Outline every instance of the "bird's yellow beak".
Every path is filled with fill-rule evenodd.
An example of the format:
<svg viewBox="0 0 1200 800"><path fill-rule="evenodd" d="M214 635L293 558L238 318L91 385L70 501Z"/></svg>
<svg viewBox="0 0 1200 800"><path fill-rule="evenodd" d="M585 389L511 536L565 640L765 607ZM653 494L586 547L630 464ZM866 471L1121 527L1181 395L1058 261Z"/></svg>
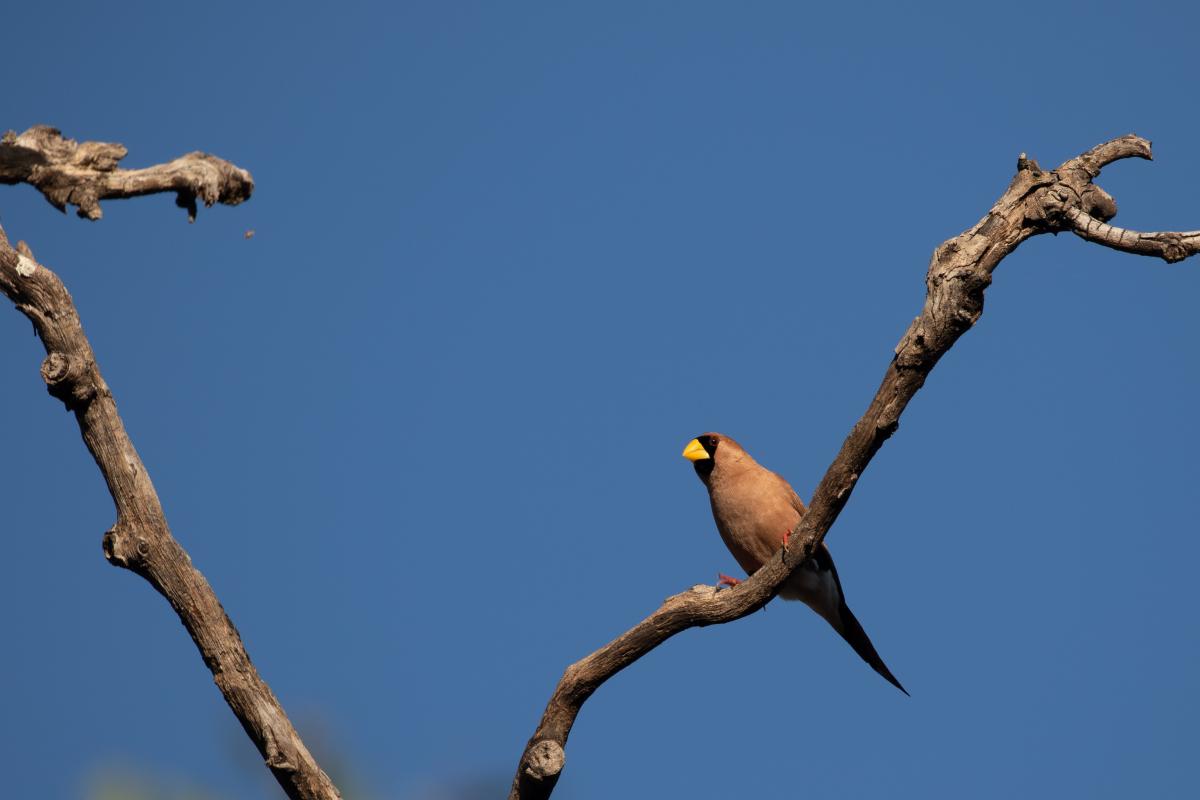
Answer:
<svg viewBox="0 0 1200 800"><path fill-rule="evenodd" d="M687 444L682 453L682 456L690 461L694 462L711 458L698 439L693 439Z"/></svg>

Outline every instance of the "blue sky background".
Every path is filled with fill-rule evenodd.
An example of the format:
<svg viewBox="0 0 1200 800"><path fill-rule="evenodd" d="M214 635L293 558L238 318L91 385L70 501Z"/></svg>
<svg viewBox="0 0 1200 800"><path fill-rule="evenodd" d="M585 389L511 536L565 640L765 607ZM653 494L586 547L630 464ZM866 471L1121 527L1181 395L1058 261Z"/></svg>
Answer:
<svg viewBox="0 0 1200 800"><path fill-rule="evenodd" d="M1131 130L1154 140L1156 161L1113 165L1098 181L1119 200L1119 224L1146 229L1200 227L1200 112L1187 96L1197 77L1196 10L1181 3L936 6L670 3L428 3L373 7L236 4L19 5L7 10L4 128L52 123L74 138L124 142L130 168L205 149L252 170L258 188L249 205L203 211L192 227L167 196L106 204L99 224L59 215L30 187L4 187L0 222L65 279L175 531L240 628L255 662L351 799L500 797L561 669L638 621L668 595L736 567L714 531L703 490L679 452L689 437L710 428L733 435L807 497L876 387L896 342L919 309L930 251L980 218L1008 183L1022 150L1049 166ZM1195 505L1200 272L1115 253L1065 235L1032 239L999 267L982 320L939 365L829 536L850 603L912 699L886 684L805 607L775 603L747 620L681 635L604 686L581 713L558 797L1195 797L1200 662ZM71 417L43 391L40 346L17 312L0 314L5 631L0 747L11 797L90 797L133 776L156 791L235 799L279 796L168 605L139 578L106 565L99 546L113 508Z"/></svg>

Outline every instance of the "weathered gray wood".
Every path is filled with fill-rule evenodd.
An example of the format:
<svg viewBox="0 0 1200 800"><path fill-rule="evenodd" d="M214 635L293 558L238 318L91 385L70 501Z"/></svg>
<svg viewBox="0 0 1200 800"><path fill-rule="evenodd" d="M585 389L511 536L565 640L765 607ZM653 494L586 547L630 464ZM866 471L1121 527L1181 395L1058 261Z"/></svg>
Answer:
<svg viewBox="0 0 1200 800"><path fill-rule="evenodd" d="M1174 232L1138 232L1111 225L1072 207L1065 210L1066 219L1070 222L1074 233L1086 240L1128 253L1161 257L1170 264L1200 252L1200 231Z"/></svg>
<svg viewBox="0 0 1200 800"><path fill-rule="evenodd" d="M1041 233L1070 230L1113 247L1122 238L1101 227L1117 213L1115 201L1092 182L1102 167L1120 158L1151 158L1150 142L1131 134L1100 145L1048 172L1021 154L1012 183L985 216L971 228L935 249L927 274L927 296L923 309L899 342L875 396L815 490L807 512L791 536L788 547L734 589L718 592L715 587L699 585L667 599L657 611L605 646L567 667L556 687L538 725L521 756L509 795L510 800L543 800L551 795L564 766L566 742L582 704L608 679L674 635L690 628L734 621L755 611L771 600L792 571L808 559L833 524L874 454L898 428L900 416L940 358L982 315L984 295L996 266L1024 240ZM1169 260L1196 252L1196 234L1142 234L1164 241L1183 242ZM1168 257L1150 245L1121 247L1131 252Z"/></svg>
<svg viewBox="0 0 1200 800"><path fill-rule="evenodd" d="M335 800L340 794L306 748L275 696L252 664L238 632L206 580L171 533L152 482L124 428L110 389L103 379L70 294L56 274L38 262L24 242L14 249L0 228L0 289L33 323L47 354L40 370L50 392L74 412L84 440L107 483L118 513L116 522L103 538L103 553L110 563L140 574L169 601L193 639L224 698L288 796L296 800ZM167 191L177 191L193 217L196 201L237 203L248 198L254 186L249 173L213 156L194 153L165 165L130 171L115 170L115 162L126 153L121 145L65 141L54 129L40 127L0 141L0 182L29 182L43 190L55 205L78 204L81 216L99 218L98 200Z"/></svg>
<svg viewBox="0 0 1200 800"><path fill-rule="evenodd" d="M166 164L133 170L118 169L117 164L128 153L122 144L99 142L78 142L63 137L56 128L38 125L18 134L10 130L0 138L0 183L9 184L27 183L35 187L60 211L65 211L68 204L77 206L78 216L94 220L102 218L99 200L126 198L154 193L176 192L176 204L188 210L189 222L195 219L198 199L208 206L218 203L234 205L248 199L253 191L253 181L249 173L222 159L200 152L192 152Z"/></svg>

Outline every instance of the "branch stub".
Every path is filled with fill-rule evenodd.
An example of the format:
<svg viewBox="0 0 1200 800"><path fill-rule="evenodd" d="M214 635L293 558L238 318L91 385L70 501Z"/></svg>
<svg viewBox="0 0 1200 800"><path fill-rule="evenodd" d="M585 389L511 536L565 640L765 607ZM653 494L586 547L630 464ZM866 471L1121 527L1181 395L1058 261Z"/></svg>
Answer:
<svg viewBox="0 0 1200 800"><path fill-rule="evenodd" d="M41 364L40 372L50 394L62 401L67 408L73 410L90 402L96 392L94 383L87 379L87 365L78 357L55 351L49 354Z"/></svg>
<svg viewBox="0 0 1200 800"><path fill-rule="evenodd" d="M44 360L39 371L47 385L52 387L62 382L67 376L70 369L70 357L60 352L51 352Z"/></svg>
<svg viewBox="0 0 1200 800"><path fill-rule="evenodd" d="M107 561L114 566L135 570L143 564L145 555L149 552L149 544L144 538L132 536L130 531L126 525L119 521L105 533L102 540L102 547L104 555Z"/></svg>
<svg viewBox="0 0 1200 800"><path fill-rule="evenodd" d="M557 776L565 766L565 753L561 745L553 740L543 739L534 744L529 750L526 757L525 774L534 780L541 781Z"/></svg>

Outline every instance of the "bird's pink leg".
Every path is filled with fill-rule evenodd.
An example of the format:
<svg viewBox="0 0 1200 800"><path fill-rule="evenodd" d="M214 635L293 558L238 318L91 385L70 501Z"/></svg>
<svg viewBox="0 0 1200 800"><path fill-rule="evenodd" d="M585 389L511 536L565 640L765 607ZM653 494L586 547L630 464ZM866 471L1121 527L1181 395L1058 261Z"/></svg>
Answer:
<svg viewBox="0 0 1200 800"><path fill-rule="evenodd" d="M719 572L718 575L718 587L725 586L733 587L741 583L741 580L724 574Z"/></svg>
<svg viewBox="0 0 1200 800"><path fill-rule="evenodd" d="M785 551L787 549L792 532L790 529L783 532L782 537L782 546Z"/></svg>

